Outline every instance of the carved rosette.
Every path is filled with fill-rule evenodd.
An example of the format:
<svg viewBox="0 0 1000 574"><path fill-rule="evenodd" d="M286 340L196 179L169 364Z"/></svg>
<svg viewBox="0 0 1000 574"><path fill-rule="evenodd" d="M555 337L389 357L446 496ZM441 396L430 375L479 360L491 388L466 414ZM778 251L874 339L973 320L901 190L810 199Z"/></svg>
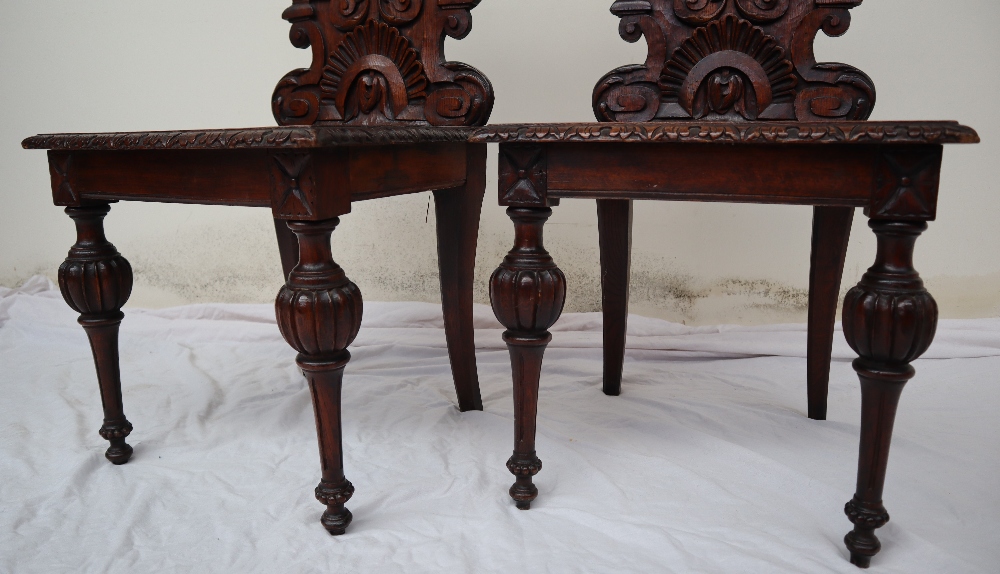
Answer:
<svg viewBox="0 0 1000 574"><path fill-rule="evenodd" d="M938 310L936 302L924 287L923 282L912 265L913 246L917 238L928 226L923 222L893 222L872 220L869 225L878 235L879 251L876 263L848 293L845 299L843 310L844 333L847 341L863 360L889 366L904 366L920 357L932 343L937 327Z"/></svg>
<svg viewBox="0 0 1000 574"><path fill-rule="evenodd" d="M812 46L820 29L832 37L844 34L850 23L849 9L861 4L861 0L663 0L662 4L648 0L617 0L610 11L621 18L620 34L626 41L635 42L644 35L649 49L645 64L620 67L602 78L595 87L593 105L598 121L639 122L668 119L765 120L867 120L875 101L874 83L861 70L842 64L816 62Z"/></svg>
<svg viewBox="0 0 1000 574"><path fill-rule="evenodd" d="M339 222L337 218L321 222L289 222L289 226L299 238L300 261L290 274L286 285L279 291L275 305L279 329L287 342L300 353L300 361L304 359L313 362L342 355L357 336L360 329L363 311L362 295L357 286L348 279L343 269L332 260L330 237Z"/></svg>
<svg viewBox="0 0 1000 574"><path fill-rule="evenodd" d="M860 500L855 497L845 505L844 511L849 520L857 526L872 530L880 528L889 522L890 518L889 515L882 504L869 505Z"/></svg>
<svg viewBox="0 0 1000 574"><path fill-rule="evenodd" d="M293 71L278 84L273 97L273 113L280 125L308 125L330 123L361 125L394 125L410 123L428 125L482 125L487 122L494 102L492 86L481 72L464 64L446 61L443 54L444 36L463 39L471 32L471 11L480 0L295 0L282 16L292 24L291 43L300 48L313 48L313 61L310 68Z"/></svg>
<svg viewBox="0 0 1000 574"><path fill-rule="evenodd" d="M355 493L355 488L350 481L345 479L340 483L335 483L324 480L315 488L315 496L318 501L327 506L334 505L343 505L347 503Z"/></svg>
<svg viewBox="0 0 1000 574"><path fill-rule="evenodd" d="M133 427L129 421L125 420L113 423L105 423L99 431L100 436L106 440L111 441L117 439L124 439L132 432Z"/></svg>
<svg viewBox="0 0 1000 574"><path fill-rule="evenodd" d="M498 269L493 273L490 283L490 296L495 315L511 334L520 337L548 337L547 331L558 319L564 307L566 295L566 279L542 244L542 227L552 213L550 208L521 208L511 207L506 211L515 224L515 245Z"/></svg>
<svg viewBox="0 0 1000 574"><path fill-rule="evenodd" d="M67 209L66 213L76 222L78 238L58 272L60 290L67 304L87 319L98 319L120 320L123 316L120 310L129 299L133 283L133 272L129 263L105 237L103 227L103 218L111 211L108 204Z"/></svg>

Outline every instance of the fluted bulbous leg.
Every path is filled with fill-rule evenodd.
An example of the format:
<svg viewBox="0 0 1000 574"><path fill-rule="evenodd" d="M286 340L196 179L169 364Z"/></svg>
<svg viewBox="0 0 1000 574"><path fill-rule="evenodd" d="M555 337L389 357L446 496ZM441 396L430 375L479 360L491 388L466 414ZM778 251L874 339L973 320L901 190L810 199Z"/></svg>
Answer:
<svg viewBox="0 0 1000 574"><path fill-rule="evenodd" d="M288 227L297 235L299 246L299 260L276 298L276 314L279 327L285 340L298 351L297 362L309 382L316 421L323 478L315 490L316 498L327 507L321 519L322 524L333 535L344 534L353 517L345 505L354 493L354 487L344 476L341 422L341 391L343 372L351 357L347 348L358 334L362 317L363 305L361 293L332 258L330 238L340 219L316 222L289 222Z"/></svg>
<svg viewBox="0 0 1000 574"><path fill-rule="evenodd" d="M70 250L66 261L60 266L58 276L61 293L69 306L80 313L79 322L87 333L92 349L99 383L105 422L98 433L111 444L104 455L115 465L127 464L134 450L124 441L133 428L123 412L119 360L118 337L119 327L124 315L121 310L130 296L133 283L133 274L130 264L105 237L103 221L110 209L108 202L78 207L67 208L66 213L74 220L77 230L77 242Z"/></svg>
<svg viewBox="0 0 1000 574"><path fill-rule="evenodd" d="M514 389L515 419L515 449L506 466L517 479L509 491L519 509L529 509L538 492L531 478L541 470L542 464L535 451L536 421L540 370L545 349L551 338L548 329L559 319L565 302L566 292L566 279L543 246L543 225L553 212L548 208L511 208L506 211L515 224L515 246L491 277L490 296L495 316L506 328L504 336L511 358Z"/></svg>
<svg viewBox="0 0 1000 574"><path fill-rule="evenodd" d="M879 552L881 545L874 532L889 521L882 497L893 426L899 398L906 382L914 376L914 369L909 365L929 348L936 331L939 309L911 263L916 238L928 227L925 222L902 222L873 220L869 224L878 237L878 254L875 264L846 296L843 312L844 332L849 344L861 356L852 363L860 378L862 393L862 419L857 488L853 498L844 508L855 529L846 535L845 542L851 554L851 562L862 568L868 568L872 557Z"/></svg>

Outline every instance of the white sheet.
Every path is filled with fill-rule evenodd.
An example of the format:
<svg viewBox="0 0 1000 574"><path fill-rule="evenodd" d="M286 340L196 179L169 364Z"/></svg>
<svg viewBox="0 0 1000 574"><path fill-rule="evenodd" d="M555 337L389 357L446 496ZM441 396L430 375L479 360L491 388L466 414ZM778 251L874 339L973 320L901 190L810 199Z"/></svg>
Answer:
<svg viewBox="0 0 1000 574"><path fill-rule="evenodd" d="M632 316L623 395L614 399L601 394L600 317L594 314L566 315L557 326L542 373L538 449L545 468L535 479L541 493L530 512L517 511L505 492L513 480L503 465L511 451L513 425L509 361L490 309L476 307L478 358L485 411L461 414L456 410L438 306L413 303L366 303L365 321L344 381L346 472L358 489L349 506L356 517L346 537L330 538L317 521L323 508L312 497L320 472L309 395L293 363L294 353L280 338L269 305L201 305L154 311L128 309L121 340L124 401L136 453L129 464L117 468L104 460L99 397L88 343L73 314L45 279L36 278L17 291L0 290L0 572L767 572L854 572L841 539L850 527L841 509L854 491L860 400L849 347L838 337L831 382L829 422L809 421L805 411L805 326L693 328ZM997 573L1000 506L998 491L1000 320L943 321L937 340L904 393L895 433L885 499L893 521L879 532L884 551L874 560L872 572Z"/></svg>

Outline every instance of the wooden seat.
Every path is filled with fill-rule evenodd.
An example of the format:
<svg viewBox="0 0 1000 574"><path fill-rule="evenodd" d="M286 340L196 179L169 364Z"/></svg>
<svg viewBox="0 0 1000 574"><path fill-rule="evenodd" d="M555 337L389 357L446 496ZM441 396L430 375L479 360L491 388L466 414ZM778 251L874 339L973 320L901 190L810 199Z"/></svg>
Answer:
<svg viewBox="0 0 1000 574"><path fill-rule="evenodd" d="M60 287L67 303L78 312L93 349L105 413L100 434L112 444L105 455L113 464L126 464L134 451L125 441L133 428L123 412L118 356L118 330L132 286L132 267L104 237L103 220L114 201L142 201L270 207L274 217L286 282L276 299L277 322L287 342L299 352L297 360L311 387L320 447L322 478L314 493L327 508L321 522L331 534L344 534L353 517L345 506L355 490L343 472L340 401L342 376L351 354L346 350L359 332L363 308L361 292L332 258L330 236L354 202L431 190L435 191L439 260L446 335L460 410L482 410L475 358L472 315L474 265L480 213L485 188L486 144L468 143L469 127L487 123L493 104L493 89L483 74L468 65L444 60L444 36L462 39L471 31L471 11L480 0L358 0L354 1L296 0L283 14L291 24L291 43L312 50L312 65L284 76L271 101L278 128L145 133L40 135L23 141L26 149L48 149L54 201L75 220L79 238L59 272Z"/></svg>
<svg viewBox="0 0 1000 574"><path fill-rule="evenodd" d="M953 122L866 122L875 102L875 85L864 73L846 64L816 63L812 44L820 30L837 37L848 30L851 10L863 0L617 0L611 11L621 18L620 34L629 42L647 39L646 63L620 67L599 80L592 99L598 123L491 126L479 129L472 141L500 143L499 199L515 225L515 246L491 278L491 300L511 355L515 393L515 449L506 467L517 477L509 492L519 508L528 509L538 493L532 479L542 468L534 446L541 359L566 298L566 279L542 244L543 225L561 198L594 198L598 204L605 338L604 391L612 396L620 393L628 302L632 200L641 199L814 205L807 373L810 418L824 419L834 323L846 249L855 208L863 207L880 244L875 264L845 299L843 314L845 338L860 356L854 363L863 390L861 440L856 494L844 509L855 528L845 539L854 564L866 568L881 546L874 532L889 520L881 500L891 434L899 393L915 372L909 364L929 348L937 323L937 307L912 265L913 243L935 217L943 144L979 142L975 131Z"/></svg>

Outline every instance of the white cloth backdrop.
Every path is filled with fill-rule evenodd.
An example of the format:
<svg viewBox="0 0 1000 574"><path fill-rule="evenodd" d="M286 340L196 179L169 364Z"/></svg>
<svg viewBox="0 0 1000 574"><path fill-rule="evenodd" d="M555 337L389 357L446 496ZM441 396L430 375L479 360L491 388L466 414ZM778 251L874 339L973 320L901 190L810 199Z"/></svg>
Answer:
<svg viewBox="0 0 1000 574"><path fill-rule="evenodd" d="M513 444L510 369L499 326L487 307L476 307L478 358L485 411L461 414L456 409L438 306L412 303L369 303L344 384L345 470L358 489L349 506L356 516L347 536L331 538L317 521L323 508L311 495L320 471L309 394L267 305L200 305L154 311L128 309L121 336L123 392L135 453L130 463L118 468L104 460L99 396L89 346L74 314L47 280L38 277L17 290L0 290L0 572L61 572L700 572L854 572L841 539L850 526L841 509L853 493L859 431L859 391L849 349L839 335L832 372L829 422L809 421L805 411L805 326L693 328L632 316L622 397L601 394L600 315L566 315L556 327L542 374L538 450L545 467L536 479L541 494L530 512L517 511L505 492L512 481L504 465ZM893 520L878 533L884 543L873 572L993 573L998 571L1000 403L1000 319L942 322L938 338L903 395L889 467L885 501Z"/></svg>

